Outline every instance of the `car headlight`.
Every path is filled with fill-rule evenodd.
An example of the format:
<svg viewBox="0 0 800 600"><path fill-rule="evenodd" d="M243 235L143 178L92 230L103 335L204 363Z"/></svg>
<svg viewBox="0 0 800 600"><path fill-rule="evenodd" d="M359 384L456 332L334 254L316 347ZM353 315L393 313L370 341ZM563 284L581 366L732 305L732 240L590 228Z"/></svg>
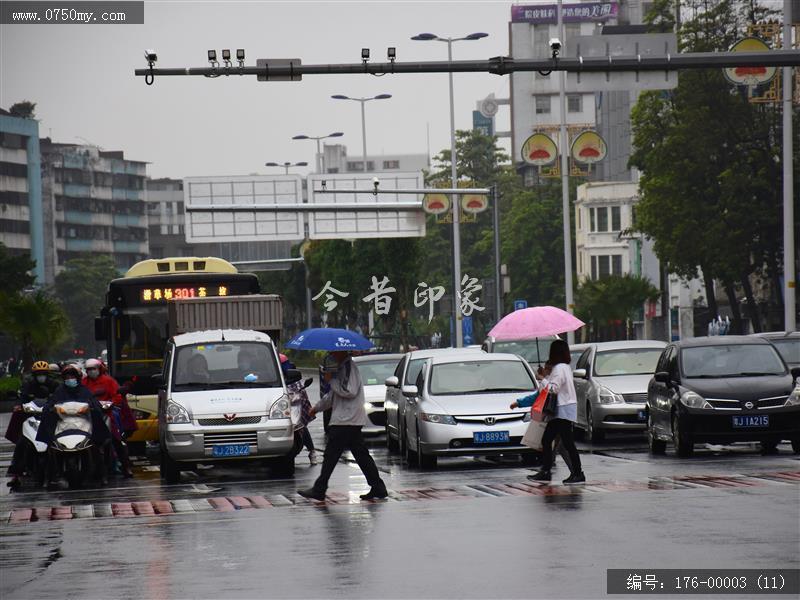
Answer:
<svg viewBox="0 0 800 600"><path fill-rule="evenodd" d="M450 415L437 414L433 414L422 412L421 411L420 416L423 421L440 424L457 425L454 417Z"/></svg>
<svg viewBox="0 0 800 600"><path fill-rule="evenodd" d="M523 422L530 422L532 416L530 411L526 411L523 416Z"/></svg>
<svg viewBox="0 0 800 600"><path fill-rule="evenodd" d="M709 403L703 397L696 393L688 390L681 395L680 400L686 407L700 409L713 409L713 406Z"/></svg>
<svg viewBox="0 0 800 600"><path fill-rule="evenodd" d="M273 403L268 414L270 419L286 419L291 417L291 406L288 398L284 395Z"/></svg>
<svg viewBox="0 0 800 600"><path fill-rule="evenodd" d="M597 392L598 396L598 400L600 404L617 404L624 403L624 399L621 395L614 392L608 388L604 386L598 386Z"/></svg>
<svg viewBox="0 0 800 600"><path fill-rule="evenodd" d="M174 424L186 424L190 423L188 412L184 407L171 400L167 402L166 413L166 422Z"/></svg>
<svg viewBox="0 0 800 600"><path fill-rule="evenodd" d="M800 383L794 387L792 392L787 399L784 406L796 406L800 405Z"/></svg>

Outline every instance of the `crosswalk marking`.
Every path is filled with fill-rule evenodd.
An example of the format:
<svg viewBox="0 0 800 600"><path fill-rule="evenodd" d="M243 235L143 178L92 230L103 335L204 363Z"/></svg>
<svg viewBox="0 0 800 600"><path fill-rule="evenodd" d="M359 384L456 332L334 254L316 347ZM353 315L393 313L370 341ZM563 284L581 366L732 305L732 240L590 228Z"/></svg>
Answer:
<svg viewBox="0 0 800 600"><path fill-rule="evenodd" d="M773 472L728 475L710 475L654 476L644 480L625 480L593 481L581 486L566 486L515 480L503 482L389 490L389 500L393 502L426 501L443 501L480 498L499 498L517 496L565 496L581 494L601 494L632 491L666 491L692 489L705 489L740 490L773 486L800 485L800 471L777 471ZM323 502L310 501L296 494L288 495L260 495L162 500L104 503L47 507L26 507L0 512L0 526L43 521L97 518L129 518L203 512L234 512L242 510L259 510L294 506L305 507L323 505ZM326 504L348 504L358 500L357 495L332 492L326 499Z"/></svg>

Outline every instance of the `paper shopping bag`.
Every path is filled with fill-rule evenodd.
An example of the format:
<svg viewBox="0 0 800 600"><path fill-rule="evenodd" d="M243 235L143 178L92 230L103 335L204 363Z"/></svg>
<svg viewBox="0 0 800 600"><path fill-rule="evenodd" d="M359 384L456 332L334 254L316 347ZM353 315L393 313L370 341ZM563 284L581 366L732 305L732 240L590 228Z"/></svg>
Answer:
<svg viewBox="0 0 800 600"><path fill-rule="evenodd" d="M534 421L532 420L522 438L521 443L526 446L536 450L542 450L542 438L547 425L547 423L539 421Z"/></svg>

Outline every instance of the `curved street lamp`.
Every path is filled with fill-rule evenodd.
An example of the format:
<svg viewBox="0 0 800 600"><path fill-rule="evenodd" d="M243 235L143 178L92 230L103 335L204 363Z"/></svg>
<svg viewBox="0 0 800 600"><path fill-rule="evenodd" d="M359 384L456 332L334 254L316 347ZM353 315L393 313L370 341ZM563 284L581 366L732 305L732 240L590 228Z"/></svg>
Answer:
<svg viewBox="0 0 800 600"><path fill-rule="evenodd" d="M309 164L304 161L302 162L293 163L289 162L280 163L274 162L269 162L265 163L265 166L277 167L281 167L285 168L285 173L288 174L289 172L289 168L292 167L306 166Z"/></svg>
<svg viewBox="0 0 800 600"><path fill-rule="evenodd" d="M391 98L392 94L380 94L372 97L358 98L349 97L345 95L338 94L330 96L332 99L343 100L351 100L360 102L361 106L362 128L362 147L364 172L367 173L367 162L366 139L365 116L365 111L364 107L366 102L373 100L383 100Z"/></svg>
<svg viewBox="0 0 800 600"><path fill-rule="evenodd" d="M456 334L455 347L463 347L463 333L461 325L461 315L460 304L458 300L460 296L461 284L459 219L460 215L460 205L458 197L453 197L453 269L455 294L453 303L456 320L455 327ZM448 62L452 64L452 43L459 41L472 41L487 37L489 33L475 32L463 37L442 37L432 33L421 33L412 37L411 40L418 41L437 41L446 42L448 47ZM457 169L456 142L454 116L453 74L450 70L449 75L451 153L451 175L453 188L457 188Z"/></svg>
<svg viewBox="0 0 800 600"><path fill-rule="evenodd" d="M334 132L324 136L310 136L302 134L293 136L292 140L316 140L317 146L317 164L318 172L323 173L325 172L324 157L321 153L320 146L320 140L330 138L340 137L344 135L343 132Z"/></svg>

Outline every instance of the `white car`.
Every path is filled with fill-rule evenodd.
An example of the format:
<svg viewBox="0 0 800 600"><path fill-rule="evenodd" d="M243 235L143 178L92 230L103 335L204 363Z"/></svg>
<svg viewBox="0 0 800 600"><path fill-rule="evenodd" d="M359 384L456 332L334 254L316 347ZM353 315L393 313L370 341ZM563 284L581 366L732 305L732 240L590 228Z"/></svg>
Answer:
<svg viewBox="0 0 800 600"><path fill-rule="evenodd" d="M526 408L510 409L509 405L519 398L535 392L538 386L530 365L519 355L496 353L448 353L429 357L424 363L413 385L403 385L401 392L406 400L403 429L405 454L409 464L425 468L436 467L438 457L473 455L521 455L525 463L532 464L540 457L538 453L520 443L530 421L530 410Z"/></svg>
<svg viewBox="0 0 800 600"><path fill-rule="evenodd" d="M365 399L365 409L370 423L361 429L364 435L379 435L385 433L386 423L386 414L384 406L386 391L385 380L393 374L399 362L403 358L403 354L383 354L377 353L358 356L353 358L353 362L357 365L362 380Z"/></svg>

